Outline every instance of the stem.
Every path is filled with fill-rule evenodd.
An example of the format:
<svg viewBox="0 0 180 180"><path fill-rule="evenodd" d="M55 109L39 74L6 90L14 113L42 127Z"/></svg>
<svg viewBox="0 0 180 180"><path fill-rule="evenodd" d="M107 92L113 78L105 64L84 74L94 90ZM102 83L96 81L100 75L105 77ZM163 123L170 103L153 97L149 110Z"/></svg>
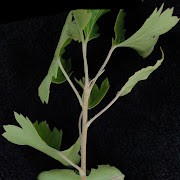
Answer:
<svg viewBox="0 0 180 180"><path fill-rule="evenodd" d="M79 118L78 126L79 132L79 136L81 139L81 131L82 121L83 111L81 111Z"/></svg>
<svg viewBox="0 0 180 180"><path fill-rule="evenodd" d="M125 176L124 175L120 175L120 176L115 177L109 180L115 180L120 178L124 178Z"/></svg>
<svg viewBox="0 0 180 180"><path fill-rule="evenodd" d="M82 106L83 116L82 130L81 141L81 168L85 173L86 171L86 150L87 140L87 136L88 126L87 128L86 124L88 120L88 101L90 93L89 90L89 82L88 67L86 55L87 55L87 41L83 42L82 50L83 50L84 67L85 78L84 95L83 108ZM82 180L86 180L86 174L85 176L81 176L81 178Z"/></svg>
<svg viewBox="0 0 180 180"><path fill-rule="evenodd" d="M122 92L122 90L120 90L112 101L103 109L98 113L91 119L87 122L86 126L89 127L91 124L93 122L102 114L113 105L120 96Z"/></svg>
<svg viewBox="0 0 180 180"><path fill-rule="evenodd" d="M59 152L59 155L71 165L78 170L80 174L84 175L85 173L86 172L82 170L79 166L75 164L70 160L61 152L59 150L58 154Z"/></svg>
<svg viewBox="0 0 180 180"><path fill-rule="evenodd" d="M104 69L108 62L115 48L116 47L112 46L111 49L110 49L108 54L103 64L96 75L90 86L90 93L92 89L99 76L101 75L104 70Z"/></svg>
<svg viewBox="0 0 180 180"><path fill-rule="evenodd" d="M58 57L58 61L57 61L60 68L67 80L75 93L78 99L81 106L82 106L83 102L82 103L82 99L74 85L68 75L63 67L61 62L59 58Z"/></svg>

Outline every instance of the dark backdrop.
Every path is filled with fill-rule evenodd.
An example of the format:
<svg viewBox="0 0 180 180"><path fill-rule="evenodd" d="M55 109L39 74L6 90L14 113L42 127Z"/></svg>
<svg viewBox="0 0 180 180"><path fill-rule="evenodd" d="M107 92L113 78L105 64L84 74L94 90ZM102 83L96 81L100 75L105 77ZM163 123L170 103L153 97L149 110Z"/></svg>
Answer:
<svg viewBox="0 0 180 180"><path fill-rule="evenodd" d="M116 94L131 75L136 71L149 65L154 65L157 60L161 58L161 54L159 48L161 46L165 53L165 59L162 65L145 81L138 83L131 93L121 98L106 112L94 122L89 129L88 140L87 164L88 168L96 168L98 164L108 164L118 167L125 175L127 180L176 180L180 179L180 137L179 124L180 126L179 93L180 89L179 84L180 73L179 72L180 44L180 23L175 28L166 34L160 37L153 53L147 59L142 59L134 50L126 48L116 49L113 55L98 83L108 76L110 83L110 87L109 92L101 103L94 109L90 111L89 116L91 117L105 106ZM10 14L1 18L0 33L0 134L4 132L2 125L7 124L13 124L17 125L12 112L15 111L29 117L32 122L46 120L49 124L51 128L56 127L63 130L63 135L62 150L67 148L73 144L78 136L77 124L80 111L80 107L76 98L67 81L61 85L52 84L51 87L50 99L48 105L42 104L38 96L38 87L47 73L50 64L66 17L68 13L68 7L57 11L39 12L20 14ZM0 136L0 180L35 180L38 174L43 171L58 168L64 168L61 164L42 153L30 147L14 145ZM93 77L105 58L111 45L112 36L114 36L113 29L118 9L114 8L108 13L98 22L101 37L88 43L88 61L90 72L90 77ZM154 1L146 0L143 4L139 3L133 8L125 8L127 15L125 19L126 37L128 37L138 30L155 8L165 2L165 8L175 6L174 14L180 16L180 3L176 1ZM65 57L72 59L72 65L73 75L79 80L83 75L83 62L81 52L81 45L76 42L74 42L66 48ZM78 90L82 90L77 86Z"/></svg>

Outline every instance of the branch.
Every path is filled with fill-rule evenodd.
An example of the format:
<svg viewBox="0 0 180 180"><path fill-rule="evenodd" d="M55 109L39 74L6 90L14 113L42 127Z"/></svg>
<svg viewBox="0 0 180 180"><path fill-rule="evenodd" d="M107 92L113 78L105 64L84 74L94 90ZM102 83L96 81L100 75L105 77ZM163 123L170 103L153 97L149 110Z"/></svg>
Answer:
<svg viewBox="0 0 180 180"><path fill-rule="evenodd" d="M81 139L81 132L82 134L81 130L82 120L83 115L83 111L81 111L79 118L78 126L79 132L79 136Z"/></svg>
<svg viewBox="0 0 180 180"><path fill-rule="evenodd" d="M112 46L111 49L110 49L108 54L103 64L96 75L92 82L90 86L90 93L92 89L99 76L104 72L104 69L108 62L115 48L116 47Z"/></svg>
<svg viewBox="0 0 180 180"><path fill-rule="evenodd" d="M102 114L109 108L113 105L120 96L122 92L121 90L120 90L112 101L103 109L91 119L87 122L86 126L89 127L91 124L93 122Z"/></svg>
<svg viewBox="0 0 180 180"><path fill-rule="evenodd" d="M75 164L70 160L61 152L60 151L58 152L61 157L71 165L78 170L80 174L85 174L85 173L79 166Z"/></svg>
<svg viewBox="0 0 180 180"><path fill-rule="evenodd" d="M66 72L63 67L61 62L59 58L58 59L58 64L61 70L69 83L76 95L78 99L81 106L83 105L82 99L74 85Z"/></svg>

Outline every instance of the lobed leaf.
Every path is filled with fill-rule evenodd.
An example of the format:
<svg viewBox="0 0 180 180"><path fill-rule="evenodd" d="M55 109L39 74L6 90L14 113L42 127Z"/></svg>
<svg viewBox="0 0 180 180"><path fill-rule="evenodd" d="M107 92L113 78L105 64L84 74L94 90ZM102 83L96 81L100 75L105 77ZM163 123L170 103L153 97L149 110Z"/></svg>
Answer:
<svg viewBox="0 0 180 180"><path fill-rule="evenodd" d="M121 95L119 96L123 96L126 95L131 92L131 91L136 84L140 81L142 80L146 80L152 72L158 68L160 66L164 59L164 54L161 48L162 55L162 59L157 61L157 63L153 66L149 66L138 71L132 76L130 77L126 83L122 88L121 91Z"/></svg>
<svg viewBox="0 0 180 180"><path fill-rule="evenodd" d="M97 84L94 84L94 85L91 92L89 99L88 105L88 109L92 109L93 108L99 104L106 94L110 86L109 83L108 78L106 78L102 83L100 89L98 88Z"/></svg>
<svg viewBox="0 0 180 180"><path fill-rule="evenodd" d="M106 94L110 86L109 83L108 78L106 78L102 83L100 89L98 88L97 84L94 84L93 88L92 89L89 99L88 105L88 109L92 109L93 108L99 104ZM75 81L84 89L84 76L81 81L81 79L78 81L75 77ZM83 98L83 95L82 96Z"/></svg>
<svg viewBox="0 0 180 180"><path fill-rule="evenodd" d="M120 9L120 10L117 17L115 24L114 30L115 34L115 39L112 40L112 45L116 45L124 41L125 41L125 34L124 23L124 19L126 15L126 12L125 14L123 9Z"/></svg>
<svg viewBox="0 0 180 180"><path fill-rule="evenodd" d="M49 127L49 125L45 122L47 121L44 121L38 124L38 121L34 122L36 123L33 123L34 126L39 135L46 144L55 149L60 150L60 148L62 140L62 130L59 131L57 128L54 128L52 132Z"/></svg>
<svg viewBox="0 0 180 180"><path fill-rule="evenodd" d="M109 9L89 9L88 12L92 14L91 18L89 22L86 26L84 30L85 35L88 40L89 41L93 39L98 37L99 35L99 33L97 33L98 29L98 27L96 23L99 18L106 13L110 11Z"/></svg>
<svg viewBox="0 0 180 180"><path fill-rule="evenodd" d="M159 36L167 32L178 23L179 20L178 17L174 16L172 16L173 10L173 8L169 9L169 8L162 12L163 6L165 4L162 4L162 5L158 11L157 12L157 7L151 15L145 22L143 25L138 31L125 41L115 46L118 47L129 47L137 51L138 54L144 58L145 58L150 55L154 48L154 47L158 40Z"/></svg>
<svg viewBox="0 0 180 180"><path fill-rule="evenodd" d="M97 169L92 169L89 176L86 177L87 180L111 180L116 178L116 179L120 180L124 180L124 176L117 168L107 165L101 165L97 167L99 168ZM62 180L81 180L81 177L74 172L76 171L65 169L53 169L55 170L46 171L39 174L38 179L39 180L57 180L55 179Z"/></svg>
<svg viewBox="0 0 180 180"><path fill-rule="evenodd" d="M68 166L72 166L64 160L60 155L58 150L53 148L48 145L49 143L54 146L59 147L59 146L58 142L49 142L50 137L49 136L49 135L55 137L56 140L60 140L61 142L61 132L56 132L59 130L53 130L53 132L45 132L46 130L49 131L49 127L46 123L38 124L39 123L35 122L34 126L29 119L24 117L25 116L20 115L15 112L14 114L17 121L20 125L22 127L18 127L13 125L7 125L3 126L5 130L5 132L1 135L4 137L9 141L15 144L20 145L27 145L32 147L46 154L62 163L63 165ZM78 139L75 144L68 149L60 152L62 153L74 163L77 164L80 162L80 157L78 153L80 150L80 139Z"/></svg>

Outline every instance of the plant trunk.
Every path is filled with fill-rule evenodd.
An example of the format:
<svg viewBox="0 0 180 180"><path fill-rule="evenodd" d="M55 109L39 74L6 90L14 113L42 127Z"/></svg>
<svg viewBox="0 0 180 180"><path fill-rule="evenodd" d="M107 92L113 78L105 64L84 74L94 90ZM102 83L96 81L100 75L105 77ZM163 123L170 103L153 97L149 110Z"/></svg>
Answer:
<svg viewBox="0 0 180 180"><path fill-rule="evenodd" d="M88 84L86 85L85 86L84 91L84 95L83 110L83 122L82 129L81 144L81 166L82 170L86 173L86 150L87 140L87 136L88 126L87 128L86 124L88 120L88 104L89 92L89 88ZM86 175L81 177L81 180L86 180Z"/></svg>

